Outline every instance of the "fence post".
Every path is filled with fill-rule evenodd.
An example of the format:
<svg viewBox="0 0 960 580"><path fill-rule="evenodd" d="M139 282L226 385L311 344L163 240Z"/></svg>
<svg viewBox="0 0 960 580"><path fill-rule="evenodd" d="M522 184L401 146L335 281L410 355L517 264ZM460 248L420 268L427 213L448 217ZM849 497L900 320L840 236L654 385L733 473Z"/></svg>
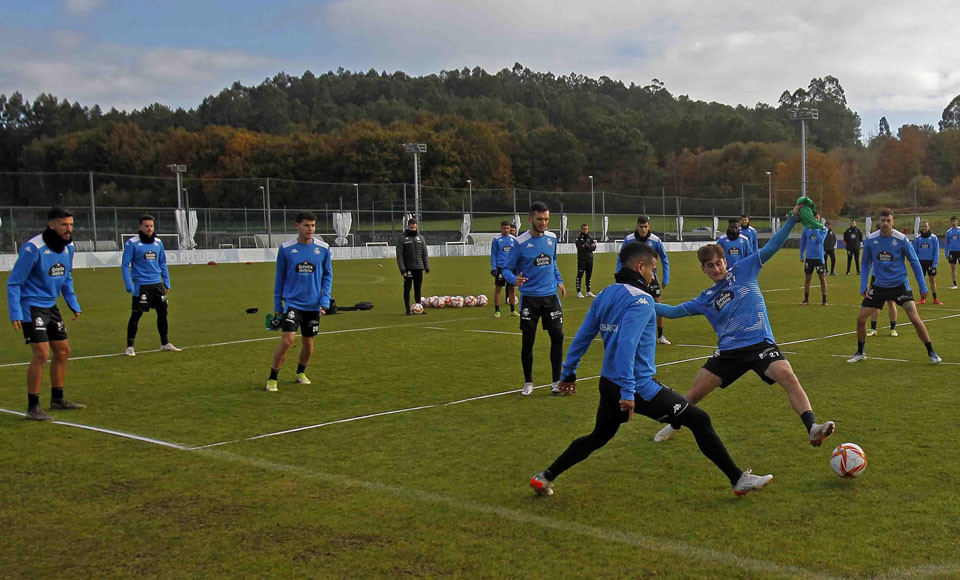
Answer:
<svg viewBox="0 0 960 580"><path fill-rule="evenodd" d="M271 208L270 185L270 178L266 178L266 186L265 190L266 194L267 223L266 224L268 240L268 248L272 248L272 227Z"/></svg>
<svg viewBox="0 0 960 580"><path fill-rule="evenodd" d="M97 237L96 214L96 210L94 186L93 172L89 172L89 184L91 207L91 217L93 233L93 250L96 251Z"/></svg>
<svg viewBox="0 0 960 580"><path fill-rule="evenodd" d="M245 205L244 210L244 217L245 235L249 235L248 226L248 222L247 209Z"/></svg>

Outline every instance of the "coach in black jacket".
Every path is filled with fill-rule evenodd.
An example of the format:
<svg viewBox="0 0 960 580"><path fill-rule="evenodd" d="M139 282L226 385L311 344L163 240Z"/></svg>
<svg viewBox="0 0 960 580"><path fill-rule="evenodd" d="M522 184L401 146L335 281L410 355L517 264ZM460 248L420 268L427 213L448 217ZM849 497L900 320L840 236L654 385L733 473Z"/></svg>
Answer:
<svg viewBox="0 0 960 580"><path fill-rule="evenodd" d="M585 297L581 290L581 280L586 273L586 284L587 296L595 297L591 290L591 281L593 268L594 254L597 247L597 243L589 234L589 226L586 224L582 224L580 233L575 242L578 257L577 260L577 268L576 289L578 298Z"/></svg>
<svg viewBox="0 0 960 580"><path fill-rule="evenodd" d="M850 227L843 233L843 238L847 253L847 261L846 274L849 275L850 271L851 259L856 263L856 273L860 275L860 264L859 259L861 246L864 235L862 231L857 227L856 220L852 219L850 222Z"/></svg>
<svg viewBox="0 0 960 580"><path fill-rule="evenodd" d="M397 244L396 255L400 272L404 279L404 300L406 313L410 315L410 290L413 285L415 299L419 304L422 295L421 291L424 272L429 273L429 260L426 242L422 235L418 231L418 225L416 219L411 219Z"/></svg>

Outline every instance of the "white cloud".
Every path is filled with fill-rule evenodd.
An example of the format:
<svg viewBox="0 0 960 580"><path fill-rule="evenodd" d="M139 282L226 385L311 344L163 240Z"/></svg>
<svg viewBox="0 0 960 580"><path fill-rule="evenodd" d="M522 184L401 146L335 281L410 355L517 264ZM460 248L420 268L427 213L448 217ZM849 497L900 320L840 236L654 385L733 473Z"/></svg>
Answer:
<svg viewBox="0 0 960 580"><path fill-rule="evenodd" d="M64 5L68 14L75 15L85 15L95 11L107 3L110 0L65 0Z"/></svg>

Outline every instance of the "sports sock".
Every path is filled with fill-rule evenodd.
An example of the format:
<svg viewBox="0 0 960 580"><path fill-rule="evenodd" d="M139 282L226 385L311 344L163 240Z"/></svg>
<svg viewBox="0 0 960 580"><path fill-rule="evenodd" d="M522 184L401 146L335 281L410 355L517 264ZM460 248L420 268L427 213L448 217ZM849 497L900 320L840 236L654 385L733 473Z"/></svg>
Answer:
<svg viewBox="0 0 960 580"><path fill-rule="evenodd" d="M658 339L663 337L663 328L662 326L658 326L657 329L657 335Z"/></svg>
<svg viewBox="0 0 960 580"><path fill-rule="evenodd" d="M555 477L552 473L549 468L542 472L545 479L549 481L554 481Z"/></svg>
<svg viewBox="0 0 960 580"><path fill-rule="evenodd" d="M500 307L499 305L495 305L495 312L500 312Z"/></svg>
<svg viewBox="0 0 960 580"><path fill-rule="evenodd" d="M897 324L897 322L895 321L890 321L890 329L893 330L894 330Z"/></svg>
<svg viewBox="0 0 960 580"><path fill-rule="evenodd" d="M804 293L804 298L803 302L809 302L809 293L807 292Z"/></svg>
<svg viewBox="0 0 960 580"><path fill-rule="evenodd" d="M808 432L809 433L816 421L814 412L812 410L808 410L801 414L800 417Z"/></svg>
<svg viewBox="0 0 960 580"><path fill-rule="evenodd" d="M278 380L278 377L279 369L273 369L271 368L269 379L272 380Z"/></svg>
<svg viewBox="0 0 960 580"><path fill-rule="evenodd" d="M532 382L533 351L536 335L536 330L523 329L522 335L521 360L525 382Z"/></svg>
<svg viewBox="0 0 960 580"><path fill-rule="evenodd" d="M871 328L872 330L876 330L877 328L877 321L875 320L871 320Z"/></svg>
<svg viewBox="0 0 960 580"><path fill-rule="evenodd" d="M937 298L937 293L935 292L933 292L932 295L935 301Z"/></svg>
<svg viewBox="0 0 960 580"><path fill-rule="evenodd" d="M28 409L31 409L39 407L39 394L28 394Z"/></svg>
<svg viewBox="0 0 960 580"><path fill-rule="evenodd" d="M858 341L858 345L857 354L864 354L864 347L865 343L860 341Z"/></svg>
<svg viewBox="0 0 960 580"><path fill-rule="evenodd" d="M300 364L298 364L296 372L296 374L300 374L305 372L306 365Z"/></svg>
<svg viewBox="0 0 960 580"><path fill-rule="evenodd" d="M552 375L552 382L556 383L560 380L560 376L564 350L563 337L562 331L551 331L549 334L551 341L550 355Z"/></svg>
<svg viewBox="0 0 960 580"><path fill-rule="evenodd" d="M934 353L934 352L931 341L930 341L923 343L927 350L928 354L929 355L935 354Z"/></svg>
<svg viewBox="0 0 960 580"><path fill-rule="evenodd" d="M826 304L827 302L827 296L828 295L824 294L822 296L822 303Z"/></svg>
<svg viewBox="0 0 960 580"><path fill-rule="evenodd" d="M510 305L510 309L511 313L515 311L515 306L512 302Z"/></svg>
<svg viewBox="0 0 960 580"><path fill-rule="evenodd" d="M57 401L62 400L64 395L63 394L63 387L51 387L51 399Z"/></svg>

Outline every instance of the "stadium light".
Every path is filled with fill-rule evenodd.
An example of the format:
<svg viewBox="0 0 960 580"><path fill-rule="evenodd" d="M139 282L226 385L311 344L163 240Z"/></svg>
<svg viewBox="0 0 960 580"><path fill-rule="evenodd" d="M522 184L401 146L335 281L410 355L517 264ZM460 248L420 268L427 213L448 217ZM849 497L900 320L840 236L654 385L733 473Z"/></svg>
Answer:
<svg viewBox="0 0 960 580"><path fill-rule="evenodd" d="M818 120L818 109L810 108L795 108L789 110L789 118L793 121L799 121L801 125L801 148L802 158L801 162L802 168L801 191L801 195L807 197L806 188L806 158L805 135L805 122L809 120Z"/></svg>
<svg viewBox="0 0 960 580"><path fill-rule="evenodd" d="M414 188L415 200L414 217L419 221L421 220L420 195L420 176L418 155L426 153L427 149L427 145L423 143L404 143L402 146L407 153L413 154L414 160Z"/></svg>
<svg viewBox="0 0 960 580"><path fill-rule="evenodd" d="M771 232L773 232L773 214L772 197L773 199L772 190L772 171L766 171L765 173L768 177L768 216Z"/></svg>
<svg viewBox="0 0 960 580"><path fill-rule="evenodd" d="M181 175L187 171L186 165L182 164L171 164L166 167L171 171L174 172L176 176L177 186L177 195L178 201L177 205L178 209L182 209L182 205L181 196L182 198L181 190L182 184L181 179Z"/></svg>
<svg viewBox="0 0 960 580"><path fill-rule="evenodd" d="M358 183L353 183L356 192L357 214L357 221L356 225L357 233L359 233L360 227L360 212L359 191L359 187ZM354 239L354 245L356 245L357 236L355 234Z"/></svg>
<svg viewBox="0 0 960 580"><path fill-rule="evenodd" d="M595 202L594 183L594 179L592 175L589 175L588 177L590 181L591 199L591 230L595 229L594 219L595 217Z"/></svg>
<svg viewBox="0 0 960 580"><path fill-rule="evenodd" d="M472 218L472 182L469 178L466 182L468 184L469 198L469 212Z"/></svg>

